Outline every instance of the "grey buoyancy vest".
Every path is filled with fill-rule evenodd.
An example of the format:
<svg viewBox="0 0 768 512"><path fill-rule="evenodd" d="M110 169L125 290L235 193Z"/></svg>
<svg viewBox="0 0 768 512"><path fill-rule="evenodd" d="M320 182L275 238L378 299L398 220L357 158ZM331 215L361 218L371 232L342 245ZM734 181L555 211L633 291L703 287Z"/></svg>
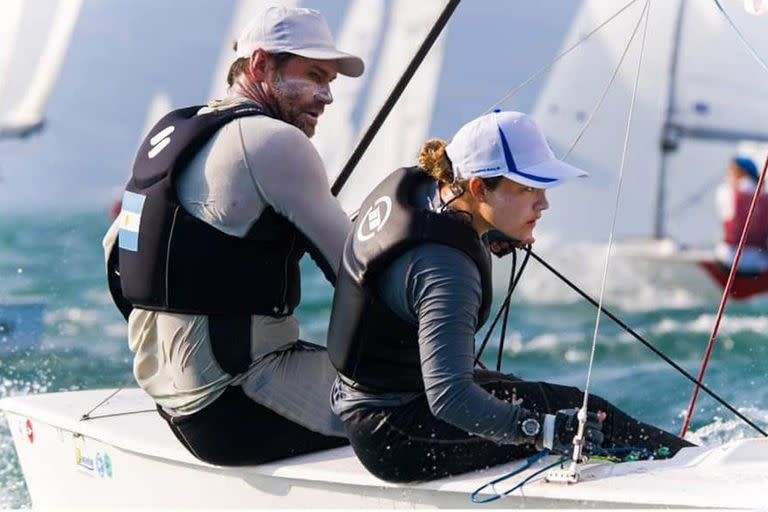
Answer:
<svg viewBox="0 0 768 512"><path fill-rule="evenodd" d="M174 184L179 174L197 153L223 125L239 117L265 114L255 105L243 105L198 115L200 105L173 111L158 122L141 145L123 199L118 242L110 257L108 273L112 295L124 315L133 307L170 312L213 315L259 315L284 316L291 313L300 301L300 276L298 263L305 251L304 238L292 224L269 206L243 238L226 234L187 213L179 203Z"/></svg>
<svg viewBox="0 0 768 512"><path fill-rule="evenodd" d="M476 330L480 329L488 317L492 296L490 253L470 224L454 216L441 214L413 206L411 198L415 190L431 182L432 178L416 167L398 169L375 188L362 204L360 214L345 244L343 258L336 285L328 337L328 353L335 368L347 379L353 381L363 390L382 391L420 391L424 389L420 363L417 324L400 319L377 296L377 278L390 263L411 248L424 243L437 243L460 249L476 263L481 275L483 295Z"/></svg>

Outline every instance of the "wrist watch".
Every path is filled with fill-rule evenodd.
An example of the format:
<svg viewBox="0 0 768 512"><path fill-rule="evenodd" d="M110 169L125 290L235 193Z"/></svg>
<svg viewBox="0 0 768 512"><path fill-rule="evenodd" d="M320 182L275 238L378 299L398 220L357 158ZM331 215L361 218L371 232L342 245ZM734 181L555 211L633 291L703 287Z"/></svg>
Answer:
<svg viewBox="0 0 768 512"><path fill-rule="evenodd" d="M533 418L526 418L521 424L521 429L524 435L530 437L534 437L538 435L541 431L541 427L540 423L537 419Z"/></svg>

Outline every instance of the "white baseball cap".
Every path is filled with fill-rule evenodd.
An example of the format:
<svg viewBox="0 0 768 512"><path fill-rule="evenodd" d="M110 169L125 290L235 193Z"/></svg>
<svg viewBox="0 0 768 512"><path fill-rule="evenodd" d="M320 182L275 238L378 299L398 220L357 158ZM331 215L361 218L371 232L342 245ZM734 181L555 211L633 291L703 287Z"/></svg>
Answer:
<svg viewBox="0 0 768 512"><path fill-rule="evenodd" d="M497 111L477 118L462 126L447 146L446 151L457 179L468 179L474 177L487 178L503 176L522 185L542 189L551 188L571 178L588 176L586 172L556 158L549 146L541 130L531 118L524 113L509 111L505 112Z"/></svg>
<svg viewBox="0 0 768 512"><path fill-rule="evenodd" d="M271 53L286 52L312 59L336 61L339 73L353 77L359 77L364 72L364 63L359 57L340 51L336 48L330 29L321 14L315 10L304 8L293 8L282 6L270 6L261 10L247 25L237 40L236 58L249 58L255 50L262 49Z"/></svg>

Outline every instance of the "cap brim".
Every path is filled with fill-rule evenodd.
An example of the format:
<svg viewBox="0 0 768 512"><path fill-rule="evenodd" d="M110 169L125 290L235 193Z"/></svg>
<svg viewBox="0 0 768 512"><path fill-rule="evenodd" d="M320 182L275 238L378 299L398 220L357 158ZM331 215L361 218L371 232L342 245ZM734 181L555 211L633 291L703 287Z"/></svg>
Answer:
<svg viewBox="0 0 768 512"><path fill-rule="evenodd" d="M581 169L556 159L553 159L524 169L515 171L507 172L502 175L511 180L523 185L540 189L549 189L576 177L587 177L588 173Z"/></svg>
<svg viewBox="0 0 768 512"><path fill-rule="evenodd" d="M321 60L334 60L337 65L338 72L343 75L353 77L358 77L362 75L364 71L364 63L362 59L356 56L340 51L327 48L305 48L298 50L287 50L291 53L307 58Z"/></svg>

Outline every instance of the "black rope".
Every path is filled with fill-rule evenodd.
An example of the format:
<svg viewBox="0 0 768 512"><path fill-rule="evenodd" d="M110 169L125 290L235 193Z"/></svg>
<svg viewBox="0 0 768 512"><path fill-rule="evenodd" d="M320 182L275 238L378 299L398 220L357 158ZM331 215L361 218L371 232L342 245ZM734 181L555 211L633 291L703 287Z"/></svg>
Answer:
<svg viewBox="0 0 768 512"><path fill-rule="evenodd" d="M525 248L526 253L519 271L515 275L516 253L513 249L513 266L510 277L510 285L506 297L491 324L486 334L476 355L474 364L484 369L487 369L480 359L497 324L505 309L508 313L511 299L513 293L522 276L524 270L530 257L531 252L530 245ZM499 351L501 355L503 348L503 337L500 341Z"/></svg>
<svg viewBox="0 0 768 512"><path fill-rule="evenodd" d="M502 323L502 327L499 338L497 358L496 371L500 373L501 369L503 356L503 351L510 308L511 300L506 302L506 307L502 307L504 311ZM512 253L513 259L512 268L510 275L508 286L508 294L511 298L512 289L514 284L517 253L515 249L513 249Z"/></svg>
<svg viewBox="0 0 768 512"><path fill-rule="evenodd" d="M767 433L726 401L681 367L670 358L658 349L611 312L603 306L601 311L618 325L640 342L693 383L699 386L702 390L735 415L764 436L768 437ZM598 308L598 302L586 293L531 250L528 251L530 255L572 289L575 291L594 306Z"/></svg>
<svg viewBox="0 0 768 512"><path fill-rule="evenodd" d="M380 128L386 119L399 98L449 20L461 0L450 0L447 4L392 91L384 104L361 139L358 145L331 187L331 192L334 196L338 195Z"/></svg>

